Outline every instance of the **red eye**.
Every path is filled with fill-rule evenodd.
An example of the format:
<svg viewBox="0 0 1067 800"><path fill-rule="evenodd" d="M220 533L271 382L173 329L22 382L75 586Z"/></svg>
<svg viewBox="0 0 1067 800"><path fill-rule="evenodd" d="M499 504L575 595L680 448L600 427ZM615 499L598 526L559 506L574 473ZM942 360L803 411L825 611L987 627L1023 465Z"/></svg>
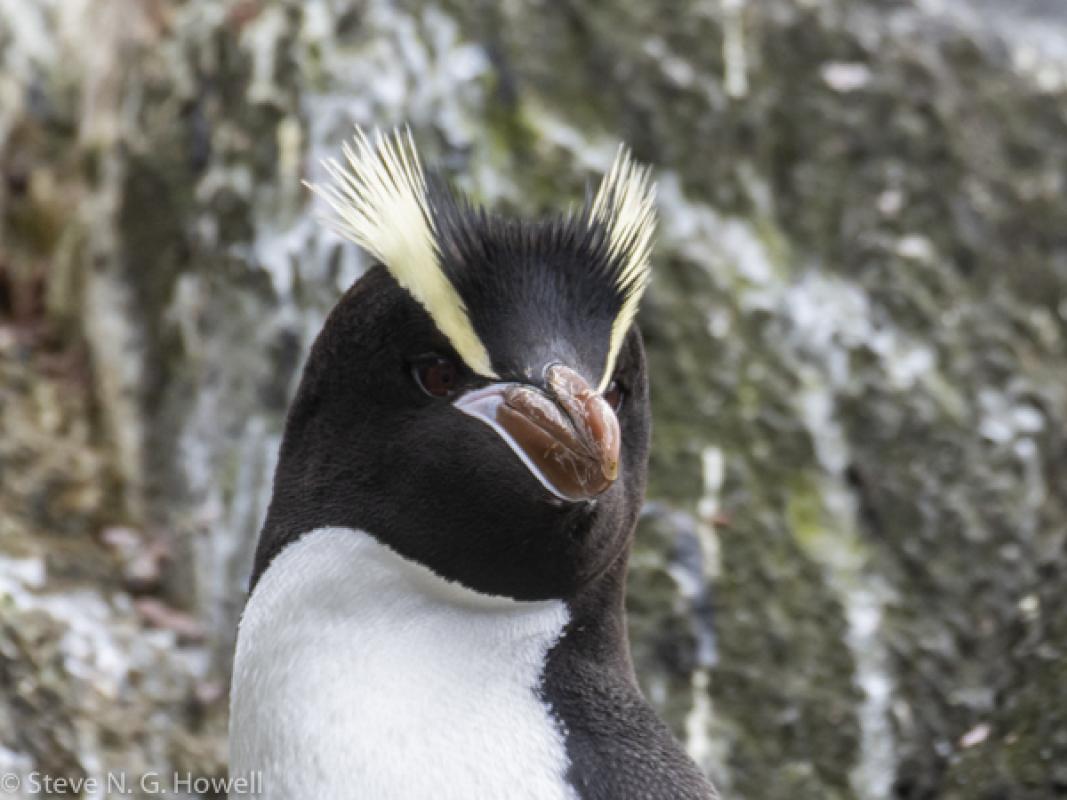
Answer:
<svg viewBox="0 0 1067 800"><path fill-rule="evenodd" d="M603 398L615 412L618 412L622 405L625 393L620 384L616 381L612 381L603 393Z"/></svg>
<svg viewBox="0 0 1067 800"><path fill-rule="evenodd" d="M441 398L448 397L454 394L458 388L459 382L459 370L453 362L444 358L435 357L421 361L414 366L414 373L417 381L422 389L429 395Z"/></svg>

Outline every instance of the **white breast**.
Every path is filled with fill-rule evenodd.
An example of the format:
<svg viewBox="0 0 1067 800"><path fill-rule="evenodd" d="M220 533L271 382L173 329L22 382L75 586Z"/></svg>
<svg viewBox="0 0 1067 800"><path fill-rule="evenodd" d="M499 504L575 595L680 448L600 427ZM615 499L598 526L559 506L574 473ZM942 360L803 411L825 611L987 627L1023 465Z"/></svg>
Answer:
<svg viewBox="0 0 1067 800"><path fill-rule="evenodd" d="M317 800L501 800L573 800L576 796L564 781L567 761L561 729L537 694L547 652L559 638L569 614L562 601L522 602L483 595L445 581L422 566L407 561L363 532L329 527L311 532L278 555L259 581L240 622L231 700L231 776L260 772L261 797L275 800L314 796Z"/></svg>

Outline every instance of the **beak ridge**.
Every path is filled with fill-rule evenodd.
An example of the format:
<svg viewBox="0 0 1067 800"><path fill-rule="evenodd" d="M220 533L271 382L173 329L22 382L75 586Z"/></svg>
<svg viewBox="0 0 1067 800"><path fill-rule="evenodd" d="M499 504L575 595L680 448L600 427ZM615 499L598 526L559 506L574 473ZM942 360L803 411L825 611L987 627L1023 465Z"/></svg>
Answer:
<svg viewBox="0 0 1067 800"><path fill-rule="evenodd" d="M556 363L546 370L547 393L525 384L513 383L494 384L465 394L454 403L458 409L479 419L494 429L545 487L558 498L571 502L590 500L607 490L618 477L621 437L618 419L609 404L574 369Z"/></svg>

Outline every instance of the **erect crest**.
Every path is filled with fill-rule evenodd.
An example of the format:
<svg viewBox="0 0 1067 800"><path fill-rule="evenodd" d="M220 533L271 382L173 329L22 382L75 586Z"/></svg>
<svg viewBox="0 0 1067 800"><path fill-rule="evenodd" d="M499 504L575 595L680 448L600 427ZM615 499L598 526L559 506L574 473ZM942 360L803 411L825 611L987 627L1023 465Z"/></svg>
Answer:
<svg viewBox="0 0 1067 800"><path fill-rule="evenodd" d="M333 159L323 162L333 180L332 186L310 186L332 206L338 217L333 223L340 233L358 244L380 261L400 284L424 307L467 365L476 372L487 377L495 377L487 351L475 332L462 299L442 269L425 176L409 130L396 130L386 136L376 131L374 144L358 126L353 142L342 145L347 167Z"/></svg>
<svg viewBox="0 0 1067 800"><path fill-rule="evenodd" d="M639 304L650 279L651 267L651 253L656 224L655 199L655 185L651 183L649 167L635 164L626 147L620 146L613 165L601 182L590 209L590 221L603 225L607 232L608 248L615 266L613 278L623 303L613 322L607 361L598 389L602 392L611 381L617 357L625 336L636 316Z"/></svg>
<svg viewBox="0 0 1067 800"><path fill-rule="evenodd" d="M435 176L424 171L408 129L370 138L358 127L353 142L344 144L345 165L335 160L323 162L332 179L331 185L310 187L336 211L333 227L372 254L425 309L470 369L486 377L498 378L493 362L517 369L535 357L528 351L538 343L562 338L583 339L578 354L592 371L595 358L601 392L611 382L617 358L650 277L650 256L656 221L650 169L636 164L623 146L589 202L577 213L535 221L511 220L492 215L451 194ZM546 309L547 296L568 307Z"/></svg>

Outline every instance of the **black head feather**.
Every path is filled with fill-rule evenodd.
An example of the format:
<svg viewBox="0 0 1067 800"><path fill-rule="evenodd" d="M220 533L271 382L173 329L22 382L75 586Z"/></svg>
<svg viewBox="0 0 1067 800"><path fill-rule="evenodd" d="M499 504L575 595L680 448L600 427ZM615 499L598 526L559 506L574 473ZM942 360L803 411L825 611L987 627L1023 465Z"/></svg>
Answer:
<svg viewBox="0 0 1067 800"><path fill-rule="evenodd" d="M441 181L433 181L430 196L441 267L462 298L475 331L489 353L494 371L501 377L537 380L544 365L555 362L568 364L592 380L599 380L606 368L613 324L623 309L629 291L617 280L624 266L621 257L610 252L608 227L592 215L591 200L577 212L532 220L510 218L488 212L449 190Z"/></svg>

